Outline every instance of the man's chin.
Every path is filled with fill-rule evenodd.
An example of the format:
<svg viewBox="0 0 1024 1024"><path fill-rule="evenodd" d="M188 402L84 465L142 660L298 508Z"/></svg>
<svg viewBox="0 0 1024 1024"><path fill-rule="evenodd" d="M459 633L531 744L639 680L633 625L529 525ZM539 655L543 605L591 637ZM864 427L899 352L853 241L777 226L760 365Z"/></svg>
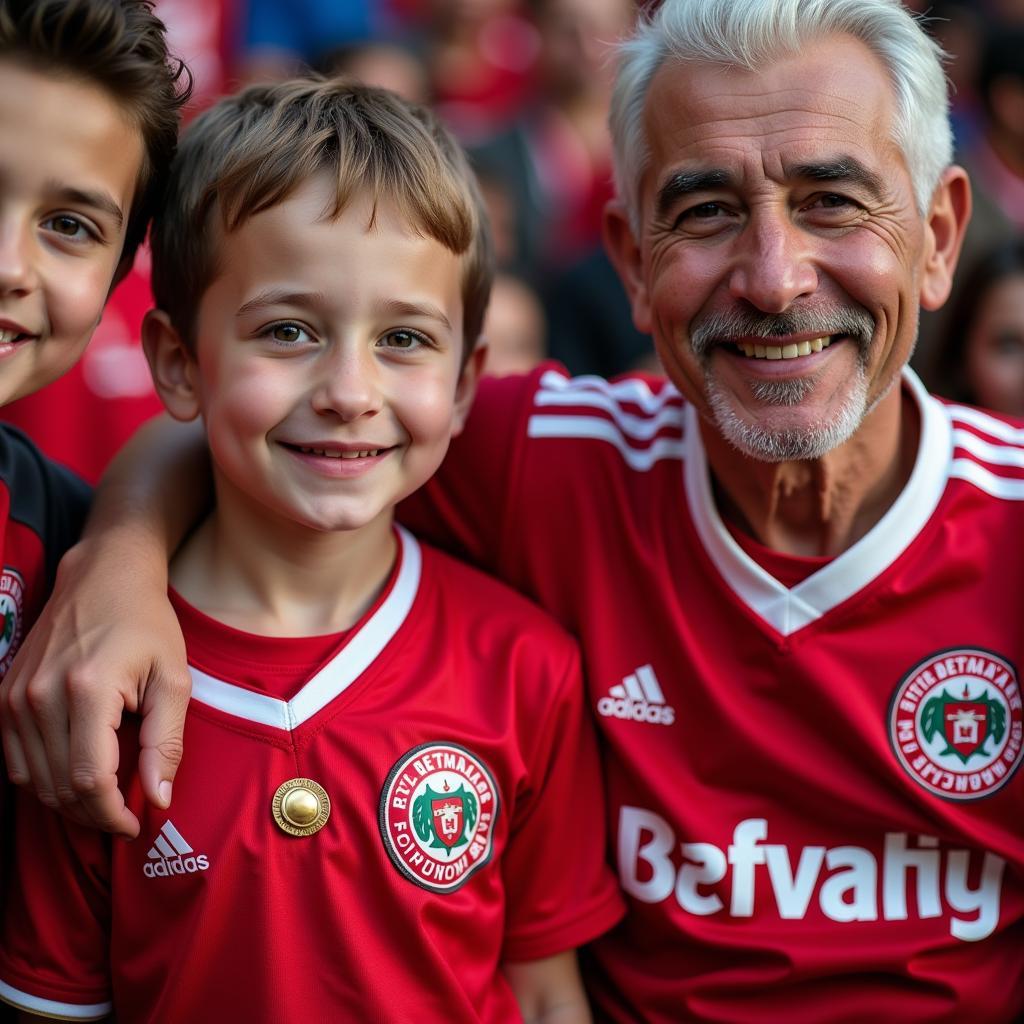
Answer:
<svg viewBox="0 0 1024 1024"><path fill-rule="evenodd" d="M715 423L725 440L743 454L755 460L773 463L819 459L848 441L862 423L867 410L866 383L861 379L839 407L824 416L817 417L797 403L766 408L759 419L752 419L748 411L739 411L727 395L715 390L708 396Z"/></svg>

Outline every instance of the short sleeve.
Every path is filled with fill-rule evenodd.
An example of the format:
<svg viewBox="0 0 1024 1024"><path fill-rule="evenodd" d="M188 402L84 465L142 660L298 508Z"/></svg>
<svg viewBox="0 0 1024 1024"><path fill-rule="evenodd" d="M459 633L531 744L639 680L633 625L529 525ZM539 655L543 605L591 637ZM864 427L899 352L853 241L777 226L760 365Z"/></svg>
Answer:
<svg viewBox="0 0 1024 1024"><path fill-rule="evenodd" d="M13 839L14 850L5 892L6 905L0 944L0 995L8 1003L41 1015L76 1020L93 1020L111 1013L108 952L110 947L110 838L99 832L76 825L37 803L31 796L19 790L16 795L16 826Z"/></svg>
<svg viewBox="0 0 1024 1024"><path fill-rule="evenodd" d="M91 499L91 490L87 484L67 468L45 457L28 437L19 430L7 424L0 424L0 475L6 482L11 495L10 518L27 526L40 536L45 550L47 591L52 586L58 564L65 551L77 541L85 521Z"/></svg>

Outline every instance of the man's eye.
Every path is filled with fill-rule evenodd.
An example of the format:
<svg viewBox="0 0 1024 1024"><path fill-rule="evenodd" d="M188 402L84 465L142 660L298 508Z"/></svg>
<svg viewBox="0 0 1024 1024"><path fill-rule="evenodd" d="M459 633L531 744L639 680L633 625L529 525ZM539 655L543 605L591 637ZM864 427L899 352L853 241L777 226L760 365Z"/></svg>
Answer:
<svg viewBox="0 0 1024 1024"><path fill-rule="evenodd" d="M272 326L268 332L269 336L275 341L285 344L295 344L307 340L309 336L304 329L293 323L280 323Z"/></svg>
<svg viewBox="0 0 1024 1024"><path fill-rule="evenodd" d="M703 219L709 219L718 216L723 212L720 204L715 202L707 202L692 208L686 211L683 216L684 218Z"/></svg>

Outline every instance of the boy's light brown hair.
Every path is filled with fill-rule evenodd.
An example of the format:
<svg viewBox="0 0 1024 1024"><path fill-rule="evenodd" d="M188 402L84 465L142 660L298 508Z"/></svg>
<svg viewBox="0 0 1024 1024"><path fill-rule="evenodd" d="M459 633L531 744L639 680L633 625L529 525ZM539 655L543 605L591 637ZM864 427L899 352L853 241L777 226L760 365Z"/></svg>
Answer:
<svg viewBox="0 0 1024 1024"><path fill-rule="evenodd" d="M168 56L163 23L154 15L152 0L0 0L0 59L14 61L38 72L82 80L103 88L132 119L143 140L145 154L129 215L121 258L122 268L127 270L145 234L151 216L159 203L176 145L181 109L191 94L191 77L184 63Z"/></svg>
<svg viewBox="0 0 1024 1024"><path fill-rule="evenodd" d="M389 92L343 79L307 79L249 87L209 108L186 131L172 168L165 204L154 220L152 284L157 307L165 311L184 342L194 350L196 316L202 295L218 274L218 239L242 226L248 218L281 202L313 176L326 172L336 183L334 204L327 216L338 217L351 200L369 193L374 203L392 201L410 226L462 257L462 295L464 311L463 361L467 360L480 334L494 272L488 223L473 174L461 149L432 113Z"/></svg>

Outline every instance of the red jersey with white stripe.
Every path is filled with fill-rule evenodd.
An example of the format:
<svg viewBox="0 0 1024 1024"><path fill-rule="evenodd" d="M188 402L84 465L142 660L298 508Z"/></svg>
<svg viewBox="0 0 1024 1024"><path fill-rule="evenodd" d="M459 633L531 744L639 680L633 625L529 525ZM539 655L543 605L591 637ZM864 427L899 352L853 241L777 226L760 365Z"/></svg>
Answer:
<svg viewBox="0 0 1024 1024"><path fill-rule="evenodd" d="M549 957L594 938L621 917L621 898L604 858L604 819L593 734L585 712L576 648L562 630L515 594L404 535L399 563L382 598L338 648L327 639L293 640L252 636L217 623L178 600L195 685L185 731L186 750L169 812L147 806L136 778L125 778L129 804L141 818L141 837L129 845L64 822L30 805L18 837L19 885L12 893L0 951L0 997L37 1013L83 1020L113 1012L123 1021L369 1022L518 1020L518 1008L498 964ZM291 782L325 793L314 821L286 831L276 823Z"/></svg>
<svg viewBox="0 0 1024 1024"><path fill-rule="evenodd" d="M629 378L610 383L544 368L529 377L483 383L471 421L424 498L414 498L403 518L436 539L465 552L548 607L581 640L591 703L601 725L614 859L629 906L625 922L591 948L589 983L601 1020L665 1023L687 1020L820 1022L825 1021L1012 1021L1024 1012L1024 739L1019 671L1024 651L1024 428L984 412L938 402L908 372L903 385L919 411L922 431L915 467L903 493L869 534L836 559L775 578L739 544L718 515L696 413L668 382Z"/></svg>

